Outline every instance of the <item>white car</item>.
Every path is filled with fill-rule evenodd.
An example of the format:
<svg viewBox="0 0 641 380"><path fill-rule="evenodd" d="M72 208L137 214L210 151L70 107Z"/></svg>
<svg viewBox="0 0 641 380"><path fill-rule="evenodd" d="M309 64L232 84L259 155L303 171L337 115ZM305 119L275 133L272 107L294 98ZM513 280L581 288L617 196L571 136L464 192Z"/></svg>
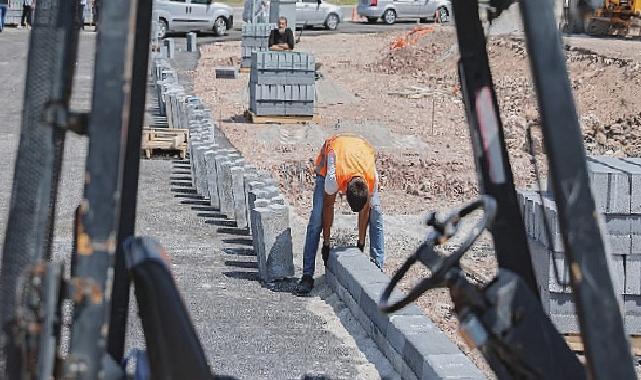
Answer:
<svg viewBox="0 0 641 380"><path fill-rule="evenodd" d="M395 23L397 19L418 18L423 22L428 21L448 22L451 16L451 4L449 0L361 0L357 6L357 12L359 16L366 17L369 23L375 22L380 18L386 24L390 25Z"/></svg>
<svg viewBox="0 0 641 380"><path fill-rule="evenodd" d="M233 21L232 8L227 5L215 2L211 0L154 0L154 11L157 12L159 20L159 34L161 38L168 32L212 31L217 36L223 35L233 27Z"/></svg>
<svg viewBox="0 0 641 380"><path fill-rule="evenodd" d="M298 27L307 26L323 26L330 30L336 30L342 19L342 12L340 7L329 3L323 0L298 0L296 3L296 22Z"/></svg>

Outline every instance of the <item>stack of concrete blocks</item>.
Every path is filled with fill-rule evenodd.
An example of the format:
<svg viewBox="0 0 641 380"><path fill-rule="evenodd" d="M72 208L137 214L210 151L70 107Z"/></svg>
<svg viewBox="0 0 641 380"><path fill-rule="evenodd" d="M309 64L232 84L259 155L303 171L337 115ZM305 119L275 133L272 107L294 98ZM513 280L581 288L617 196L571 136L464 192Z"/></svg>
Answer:
<svg viewBox="0 0 641 380"><path fill-rule="evenodd" d="M269 50L268 43L271 31L276 28L276 24L270 23L247 23L242 26L241 53L241 67L248 68L251 66L251 61L252 53L256 52L267 51Z"/></svg>
<svg viewBox="0 0 641 380"><path fill-rule="evenodd" d="M301 52L285 51L281 52L271 51L269 52L258 52L252 54L251 70L249 87L250 97L249 109L256 115L289 115L314 116L315 94L315 61L312 55Z"/></svg>
<svg viewBox="0 0 641 380"><path fill-rule="evenodd" d="M588 158L588 171L596 207L600 215L603 237L608 255L610 273L616 295L621 297L625 329L630 334L641 334L641 159L631 158L618 158L607 156L594 156ZM578 325L574 303L571 292L570 281L558 219L557 212L551 189L548 187L543 197L543 206L538 194L532 191L518 191L518 198L530 242L533 263L540 289L544 308L557 328L562 333L578 333ZM550 231L549 240L544 227L544 217L548 220ZM560 283L556 280L554 265L558 271Z"/></svg>

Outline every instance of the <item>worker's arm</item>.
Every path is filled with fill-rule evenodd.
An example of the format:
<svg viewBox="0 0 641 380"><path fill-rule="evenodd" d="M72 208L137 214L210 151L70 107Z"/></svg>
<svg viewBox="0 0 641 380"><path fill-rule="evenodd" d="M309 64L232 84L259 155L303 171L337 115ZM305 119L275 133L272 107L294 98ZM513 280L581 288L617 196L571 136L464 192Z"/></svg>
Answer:
<svg viewBox="0 0 641 380"><path fill-rule="evenodd" d="M369 221L370 207L370 202L368 198L368 201L363 208L359 213L358 222L358 242L360 245L364 245L366 234L367 229Z"/></svg>
<svg viewBox="0 0 641 380"><path fill-rule="evenodd" d="M328 246L330 241L331 233L331 228L333 223L334 211L334 205L336 194L329 194L325 193L323 203L323 229L322 233L323 237L323 245Z"/></svg>

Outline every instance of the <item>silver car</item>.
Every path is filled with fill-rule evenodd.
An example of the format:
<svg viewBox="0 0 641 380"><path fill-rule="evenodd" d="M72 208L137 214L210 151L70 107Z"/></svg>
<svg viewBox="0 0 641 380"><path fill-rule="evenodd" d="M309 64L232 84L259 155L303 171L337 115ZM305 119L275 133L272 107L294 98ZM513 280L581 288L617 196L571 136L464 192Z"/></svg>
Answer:
<svg viewBox="0 0 641 380"><path fill-rule="evenodd" d="M331 4L323 0L298 0L296 3L296 23L298 27L307 26L323 26L330 30L335 30L343 19L341 8L339 6Z"/></svg>
<svg viewBox="0 0 641 380"><path fill-rule="evenodd" d="M430 21L445 22L449 21L451 13L451 4L449 0L360 0L356 10L359 16L366 17L369 23L375 22L380 18L386 24L394 24L397 19L413 18L417 18L424 22Z"/></svg>
<svg viewBox="0 0 641 380"><path fill-rule="evenodd" d="M154 0L154 11L157 12L159 19L159 33L162 39L167 32L212 31L218 36L223 35L233 27L233 21L232 8L227 5L215 2L211 0Z"/></svg>

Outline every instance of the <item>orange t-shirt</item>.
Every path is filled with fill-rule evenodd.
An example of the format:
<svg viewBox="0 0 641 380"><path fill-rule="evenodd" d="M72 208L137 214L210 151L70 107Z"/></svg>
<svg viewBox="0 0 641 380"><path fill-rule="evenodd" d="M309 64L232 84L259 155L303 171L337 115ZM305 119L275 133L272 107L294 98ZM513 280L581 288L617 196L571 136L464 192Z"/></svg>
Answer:
<svg viewBox="0 0 641 380"><path fill-rule="evenodd" d="M317 175L326 176L326 181L334 178L328 178L328 172L330 177L335 176L335 180L337 185L337 190L344 193L350 180L354 177L359 176L365 179L371 194L375 191L376 185L375 150L365 139L357 135L349 134L341 134L330 137L326 140L315 162Z"/></svg>

